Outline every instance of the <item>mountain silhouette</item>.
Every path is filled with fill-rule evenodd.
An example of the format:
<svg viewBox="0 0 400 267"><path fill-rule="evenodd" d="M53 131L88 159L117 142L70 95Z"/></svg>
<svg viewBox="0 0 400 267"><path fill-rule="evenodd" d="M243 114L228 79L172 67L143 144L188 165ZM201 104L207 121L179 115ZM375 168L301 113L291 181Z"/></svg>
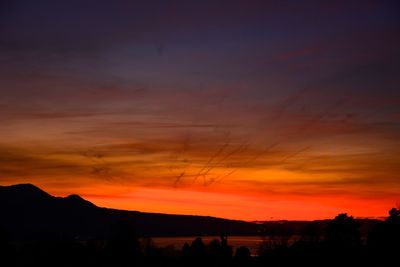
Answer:
<svg viewBox="0 0 400 267"><path fill-rule="evenodd" d="M1 217L0 228L6 231L16 240L33 240L65 237L86 240L93 238L107 238L111 235L116 225L125 224L131 228L140 236L187 236L218 235L222 233L227 233L231 235L257 235L261 230L261 226L255 223L204 216L178 215L172 215L156 213L151 213L103 208L97 206L77 195L72 195L65 197L54 197L32 184L21 184L9 186L0 186L0 211Z"/></svg>

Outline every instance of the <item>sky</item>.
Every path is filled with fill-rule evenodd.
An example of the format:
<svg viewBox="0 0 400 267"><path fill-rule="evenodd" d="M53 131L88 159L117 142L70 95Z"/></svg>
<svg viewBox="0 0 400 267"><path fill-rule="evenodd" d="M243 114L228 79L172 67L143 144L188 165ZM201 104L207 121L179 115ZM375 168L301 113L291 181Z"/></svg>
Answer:
<svg viewBox="0 0 400 267"><path fill-rule="evenodd" d="M400 4L396 1L126 1L85 0L55 1L5 0L0 2L0 185L31 183L58 197L77 193L99 206L162 213L205 215L244 220L307 220L331 218L343 211L360 218L385 216L390 208L400 204Z"/></svg>

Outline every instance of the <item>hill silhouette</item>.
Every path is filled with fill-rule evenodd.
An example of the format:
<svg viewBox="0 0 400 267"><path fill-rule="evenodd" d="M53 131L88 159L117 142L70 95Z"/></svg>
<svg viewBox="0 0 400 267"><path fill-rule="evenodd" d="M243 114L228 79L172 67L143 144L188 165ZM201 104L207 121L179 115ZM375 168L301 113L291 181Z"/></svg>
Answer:
<svg viewBox="0 0 400 267"><path fill-rule="evenodd" d="M135 230L137 235L142 236L187 236L218 235L223 232L227 232L231 235L259 235L262 226L254 223L203 216L179 215L173 215L102 208L95 205L77 195L72 195L65 197L54 197L32 184L22 184L9 186L0 186L0 211L2 219L0 223L0 227L8 232L16 240L27 239L49 238L62 235L62 236L76 238L85 240L93 238L106 238L112 234L114 226L122 222Z"/></svg>
<svg viewBox="0 0 400 267"><path fill-rule="evenodd" d="M279 266L396 266L394 259L400 248L400 210L392 207L386 220L358 220L345 213L340 214L330 220L302 222L281 221L254 223L203 216L173 215L101 208L82 198L78 194L65 197L55 197L30 184L8 186L0 186L0 266L30 266L34 267L61 266L98 266L102 267L155 266ZM228 235L260 235L266 237L260 244L256 255L251 255L248 247L240 246L235 248L229 244ZM185 243L181 248L172 246L158 247L148 236L199 236L190 243ZM200 236L208 234L221 236L205 244ZM297 239L290 239L295 235Z"/></svg>

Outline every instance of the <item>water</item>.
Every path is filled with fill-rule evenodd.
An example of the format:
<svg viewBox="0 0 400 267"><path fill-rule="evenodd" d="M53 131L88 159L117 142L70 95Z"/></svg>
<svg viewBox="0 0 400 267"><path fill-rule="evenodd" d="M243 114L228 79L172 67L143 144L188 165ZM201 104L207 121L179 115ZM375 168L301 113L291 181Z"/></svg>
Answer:
<svg viewBox="0 0 400 267"><path fill-rule="evenodd" d="M228 236L228 244L233 247L233 252L237 248L241 246L247 246L250 250L252 255L256 255L258 249L260 245L265 239L261 237L255 236ZM189 244L197 237L160 237L152 238L153 241L157 246L162 247L173 245L177 249L181 249L186 242ZM208 244L210 242L214 239L221 239L217 236L206 236L202 238L204 243Z"/></svg>

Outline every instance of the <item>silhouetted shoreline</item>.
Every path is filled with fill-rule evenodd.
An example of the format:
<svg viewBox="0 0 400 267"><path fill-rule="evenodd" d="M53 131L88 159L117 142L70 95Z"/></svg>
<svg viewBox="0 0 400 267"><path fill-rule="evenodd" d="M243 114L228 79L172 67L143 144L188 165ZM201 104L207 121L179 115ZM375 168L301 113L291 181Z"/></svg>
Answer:
<svg viewBox="0 0 400 267"><path fill-rule="evenodd" d="M389 216L384 220L374 220L356 219L344 213L330 220L303 222L265 222L260 224L206 217L168 215L122 211L99 208L76 195L63 198L53 197L33 185L19 185L7 187L0 187L0 210L2 217L0 224L0 252L1 266L117 266L280 266L393 266L395 256L400 250L400 211L394 208L389 211ZM192 239L178 246L157 244L157 238L151 239L161 233L169 237L173 233L195 233ZM230 236L249 232L261 239L256 248L251 248L236 242L234 247L230 242ZM187 227L182 232L176 230L183 225ZM219 238L203 238L211 235ZM157 227L163 223L162 231Z"/></svg>

